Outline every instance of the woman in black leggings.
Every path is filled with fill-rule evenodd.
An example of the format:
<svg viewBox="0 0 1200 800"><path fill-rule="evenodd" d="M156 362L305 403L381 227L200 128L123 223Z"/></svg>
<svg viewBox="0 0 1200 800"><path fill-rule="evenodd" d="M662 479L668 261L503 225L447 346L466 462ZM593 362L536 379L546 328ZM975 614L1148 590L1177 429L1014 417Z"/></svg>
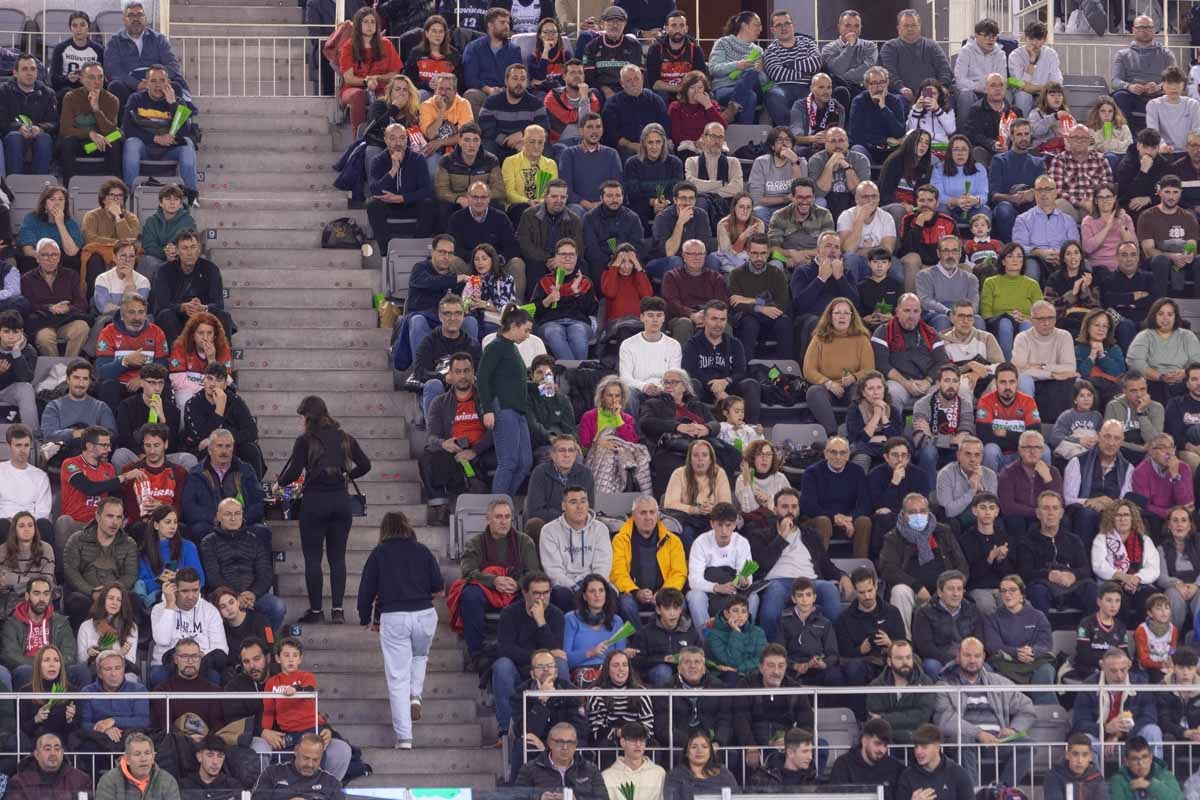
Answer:
<svg viewBox="0 0 1200 800"><path fill-rule="evenodd" d="M296 412L304 418L304 433L297 438L288 462L278 477L278 484L285 486L297 480L303 471L305 477L299 521L302 548L305 560L305 576L310 608L300 619L300 623L324 623L325 617L322 608L323 581L322 568L322 548L324 544L329 563L332 601L331 620L334 624L344 624L343 601L347 575L345 557L352 520L347 481L364 475L371 469L371 463L354 438L343 431L329 413L325 402L317 396L307 396L301 402Z"/></svg>

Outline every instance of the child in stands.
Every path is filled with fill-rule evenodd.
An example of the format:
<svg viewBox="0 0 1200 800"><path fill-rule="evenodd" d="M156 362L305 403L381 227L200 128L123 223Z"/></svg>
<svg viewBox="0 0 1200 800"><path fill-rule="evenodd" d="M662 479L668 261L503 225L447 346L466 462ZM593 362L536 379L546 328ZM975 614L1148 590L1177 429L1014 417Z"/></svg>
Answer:
<svg viewBox="0 0 1200 800"><path fill-rule="evenodd" d="M1171 603L1165 594L1157 593L1148 598L1146 604L1146 620L1135 629L1134 638L1137 664L1146 671L1151 683L1161 683L1166 673L1171 668L1171 660L1178 644L1179 631L1171 621Z"/></svg>

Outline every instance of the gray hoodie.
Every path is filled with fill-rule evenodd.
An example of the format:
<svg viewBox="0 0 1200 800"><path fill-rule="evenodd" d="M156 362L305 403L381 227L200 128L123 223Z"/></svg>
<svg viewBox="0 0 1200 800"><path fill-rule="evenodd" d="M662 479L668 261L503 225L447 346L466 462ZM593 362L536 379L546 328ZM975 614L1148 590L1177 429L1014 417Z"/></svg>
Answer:
<svg viewBox="0 0 1200 800"><path fill-rule="evenodd" d="M1130 83L1159 82L1163 71L1168 67L1176 65L1176 57L1156 40L1144 48L1131 43L1129 47L1123 48L1118 52L1113 62L1110 85L1114 92L1126 89Z"/></svg>
<svg viewBox="0 0 1200 800"><path fill-rule="evenodd" d="M562 515L549 522L542 528L539 540L540 557L544 572L550 577L553 586L573 588L587 575L594 573L608 578L612 568L612 548L608 527L597 519L594 512L590 512L581 530L573 530Z"/></svg>

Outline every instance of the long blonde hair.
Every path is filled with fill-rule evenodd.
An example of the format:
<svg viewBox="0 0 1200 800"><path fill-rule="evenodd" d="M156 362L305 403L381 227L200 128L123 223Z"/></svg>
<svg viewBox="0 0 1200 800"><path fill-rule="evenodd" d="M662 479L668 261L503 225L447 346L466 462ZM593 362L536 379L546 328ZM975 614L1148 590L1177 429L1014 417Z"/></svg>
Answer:
<svg viewBox="0 0 1200 800"><path fill-rule="evenodd" d="M390 79L385 97L385 101L390 105L394 105L392 101L393 92L397 84L403 84L407 87L408 95L407 102L402 106L397 106L403 109L406 124L417 124L420 116L420 101L418 91L408 76L399 73Z"/></svg>

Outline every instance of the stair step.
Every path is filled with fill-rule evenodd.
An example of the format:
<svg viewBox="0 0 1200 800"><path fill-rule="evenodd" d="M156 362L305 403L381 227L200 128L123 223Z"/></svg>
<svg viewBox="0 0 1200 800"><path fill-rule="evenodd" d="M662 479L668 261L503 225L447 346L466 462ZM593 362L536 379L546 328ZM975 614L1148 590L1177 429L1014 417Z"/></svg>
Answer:
<svg viewBox="0 0 1200 800"><path fill-rule="evenodd" d="M224 193L216 194L206 192L204 208L214 210L249 212L254 213L260 211L330 209L337 211L348 209L346 193L333 188L330 184L325 191L297 192L286 195L259 195Z"/></svg>
<svg viewBox="0 0 1200 800"><path fill-rule="evenodd" d="M328 169L293 173L282 171L229 170L210 168L204 176L201 186L202 193L209 191L246 191L267 193L282 192L323 192L331 190L337 174ZM303 252L313 252L309 248Z"/></svg>
<svg viewBox="0 0 1200 800"><path fill-rule="evenodd" d="M475 673L462 673L465 657L463 648L455 636L442 646L434 646L430 651L427 678L437 674L465 674L477 685L478 677ZM310 650L306 644L305 663L309 669L323 676L340 668L345 670L349 651ZM368 677L376 674L384 676L382 656L376 647L376 653L353 651L354 665L360 677ZM345 626L354 628L361 637L371 638L369 634L361 629L355 612L351 611L352 621ZM313 629L327 626L304 626L305 633ZM386 691L378 696L386 697Z"/></svg>
<svg viewBox="0 0 1200 800"><path fill-rule="evenodd" d="M299 537L286 537L280 542L273 541L273 548L277 544L287 545L275 549L283 549L289 554L287 561L275 563L275 572L276 576L289 575L302 575L304 568L303 557L296 558L299 553L299 549L293 549L294 545L298 547ZM441 558L446 556L448 549L448 532L442 528L438 534L425 534L420 531L439 531L439 529L426 527L417 532L418 541L427 546L434 555ZM369 549L348 549L346 554L347 570L360 575L370 554ZM373 545L378 542L378 526L367 536L360 537L360 542Z"/></svg>
<svg viewBox="0 0 1200 800"><path fill-rule="evenodd" d="M407 399L411 405L411 399L403 397L398 392L363 392L350 395L343 393L331 394L324 398L332 415L340 420L346 417L392 414L398 415L403 413L402 401ZM259 414L285 415L290 414L294 415L299 403L308 393L299 391L269 392L242 392L243 399ZM347 428L352 433L356 433L353 429Z"/></svg>
<svg viewBox="0 0 1200 800"><path fill-rule="evenodd" d="M309 651L332 654L339 653L344 656L353 652L353 667L357 669L365 665L359 663L359 658L373 658L377 656L382 659L378 635L368 635L356 626L348 625L325 625L305 626L303 634L306 650L306 662ZM433 642L432 649L458 649L457 635L453 633L447 622L439 621ZM442 617L446 614L445 601L440 598L435 598L435 606ZM349 665L344 661L342 666L330 667L335 672L349 672Z"/></svg>
<svg viewBox="0 0 1200 800"><path fill-rule="evenodd" d="M205 227L221 230L263 230L284 231L316 229L318 233L323 225L339 216L352 218L365 228L366 222L366 210L341 209L336 215L332 211L319 209L297 210L257 211L251 214L228 209L211 210L205 209Z"/></svg>
<svg viewBox="0 0 1200 800"><path fill-rule="evenodd" d="M398 786L435 787L448 782L445 773L400 773L384 772L375 768L375 760L371 760L372 766L375 771L370 775L355 780L347 789L352 796L355 789L376 787L393 788ZM469 788L476 792L490 792L495 790L497 783L497 775L491 772L474 772L470 773L454 773L453 782L456 787ZM388 737L393 735L390 725L378 726L384 733L383 738L369 739L373 741L388 741ZM414 744L417 749L424 747L418 739ZM401 753L405 751L387 751ZM393 762L389 759L389 765Z"/></svg>
<svg viewBox="0 0 1200 800"><path fill-rule="evenodd" d="M389 368L389 353L386 349L347 351L326 348L301 350L279 349L257 349L248 351L239 365L239 370L275 371L279 370L346 371L360 370L374 372L386 372ZM306 380L313 376L305 375ZM384 375L390 379L390 374Z"/></svg>
<svg viewBox="0 0 1200 800"><path fill-rule="evenodd" d="M371 457L372 461L377 458L413 464L411 480L416 480L416 470L412 444L406 439L390 437L382 439L361 439L360 443ZM292 455L292 446L295 440L293 437L273 437L267 438L259 437L258 446L263 448L263 457L270 463L287 461L288 456Z"/></svg>
<svg viewBox="0 0 1200 800"><path fill-rule="evenodd" d="M448 747L479 748L482 743L482 733L478 722L443 724L430 724L423 719L414 723L414 739L420 741L422 747ZM362 724L344 723L337 726L338 732L352 742L369 742L376 745L393 741L394 734L390 723ZM397 780L387 785L395 786L407 782ZM361 786L360 780L356 780L350 790ZM456 787L464 785L455 778Z"/></svg>
<svg viewBox="0 0 1200 800"><path fill-rule="evenodd" d="M243 39L188 40L188 46L179 53L179 62L185 74L197 73L207 75L232 71L236 74L245 65L246 75L271 76L273 69L276 74L285 74L296 68L302 69L309 67L307 51L302 41L295 40L290 43L284 40L250 37Z"/></svg>
<svg viewBox="0 0 1200 800"><path fill-rule="evenodd" d="M255 230L239 229L209 230L207 240L209 247L218 244L228 247L244 247L256 249L269 249L273 248L288 249L300 247L320 248L323 223L306 230ZM337 218L338 212L331 209L328 213L331 220ZM361 253L357 249L342 251L356 253L361 260Z"/></svg>
<svg viewBox="0 0 1200 800"><path fill-rule="evenodd" d="M353 352L363 350L389 350L391 331L379 328L360 330L337 330L306 328L285 329L256 329L248 331L239 330L236 336L237 347L244 348L249 352L267 348L281 348L288 347L301 350L337 347L343 352ZM234 271L223 267L222 272L225 277ZM357 274L349 271L340 274Z"/></svg>
<svg viewBox="0 0 1200 800"><path fill-rule="evenodd" d="M388 512L402 512L413 522L419 525L425 525L427 506L423 503L416 504L392 504L385 506L378 504L368 505L366 517L354 518L351 530L351 536L356 542L361 540L360 549L368 549L378 542L378 531L383 515ZM283 537L289 537L289 541L299 541L298 520L271 519L268 524L273 533L278 529ZM298 547L293 554L297 557L302 557ZM268 472L268 478L273 479L276 473ZM443 531L448 529L442 525Z"/></svg>
<svg viewBox="0 0 1200 800"><path fill-rule="evenodd" d="M289 622L295 622L308 610L309 606L302 575L289 575L281 582L279 596L285 602L287 609L284 618ZM357 614L355 610L357 601L358 581L357 576L349 576L354 585L348 585L345 604L348 615L354 624L344 627L357 627ZM443 576L448 585L462 575L455 564L443 564ZM457 637L446 636L441 644L436 638L433 647L458 648ZM323 598L323 606L327 611L331 606L331 598L327 579L324 583ZM328 662L329 666L336 663L344 663L344 655L340 654L332 657L341 660ZM379 661L373 669L382 669L382 656ZM313 671L319 674L320 670L314 667ZM305 626L305 630L312 626Z"/></svg>
<svg viewBox="0 0 1200 800"><path fill-rule="evenodd" d="M239 291L232 288L224 306L227 310L236 315L237 310L243 308L310 310L318 314L328 310L344 310L359 309L372 310L372 291L368 289L327 289L316 293L313 289L294 288L275 288L268 292L251 290Z"/></svg>
<svg viewBox="0 0 1200 800"><path fill-rule="evenodd" d="M221 265L223 271L230 268L281 269L318 268L324 270L363 270L363 258L359 249L320 249L300 250L287 248L287 241L276 241L281 247L275 248L234 247L229 241L219 237L209 242L209 249L215 261Z"/></svg>
<svg viewBox="0 0 1200 800"><path fill-rule="evenodd" d="M214 134L226 132L243 134L255 131L269 134L276 140L289 137L296 134L306 134L329 133L334 130L325 116L299 116L292 118L283 118L268 116L251 116L232 114L204 114L203 119L203 127L205 135L204 146L208 146L209 137Z"/></svg>
<svg viewBox="0 0 1200 800"><path fill-rule="evenodd" d="M334 97L320 97L294 98L263 98L254 104L254 115L260 117L277 117L281 119L289 119L299 116L311 116L328 119L335 108ZM245 99L240 98L202 97L197 99L197 104L202 114L224 114L244 117L246 113ZM172 40L184 35L183 31L176 32L172 24ZM254 34L261 37L268 36L265 32L255 30ZM207 36L214 35L209 30Z"/></svg>
<svg viewBox="0 0 1200 800"><path fill-rule="evenodd" d="M359 572L369 553L379 542L379 527L377 522L373 525L359 525L351 528L347 550L348 554L358 553L359 562L358 567L349 567ZM294 571L302 570L302 558L296 559L300 554L300 536L297 528L283 530L278 527L291 521L271 520L272 550L286 552L291 560L282 563L299 563ZM434 527L421 524L425 521L423 516L417 519L411 519L418 541L430 548L440 558L445 556L449 541L449 531L447 527ZM276 570L282 569L277 563ZM380 517L385 510L380 509Z"/></svg>
<svg viewBox="0 0 1200 800"><path fill-rule="evenodd" d="M420 746L414 739L415 749L408 751L379 748L364 748L364 759L378 772L403 773L405 779L411 786L440 786L450 782L459 787L464 776L474 774L498 774L502 766L502 751L498 748L437 748Z"/></svg>
<svg viewBox="0 0 1200 800"><path fill-rule="evenodd" d="M408 425L405 419L399 415L389 416L367 416L348 414L338 416L338 420L344 429L351 432L360 441L381 439L394 442L396 447L394 458L400 458L402 452L407 454L409 446L402 441L408 437ZM300 433L299 422L294 407L285 410L255 408L260 438L293 438Z"/></svg>
<svg viewBox="0 0 1200 800"><path fill-rule="evenodd" d="M256 26L246 32L265 37L266 32L258 26L283 25L298 25L303 22L303 9L293 4L285 6L263 5L248 5L209 7L192 5L180 6L173 10L171 22L173 34L177 24L184 28L189 23L227 24L231 23L252 24ZM297 29L293 35L300 36L306 35L306 30ZM210 27L208 33L214 36L217 32Z"/></svg>
<svg viewBox="0 0 1200 800"><path fill-rule="evenodd" d="M390 459L372 460L371 470L364 476L356 479L366 493L399 486L404 487L407 492L416 488L416 479L414 473L416 465L415 460L397 459L393 454ZM283 467L287 456L275 457L268 456L265 461L269 472L277 471ZM411 501L397 501L402 502L420 503L419 498Z"/></svg>
<svg viewBox="0 0 1200 800"><path fill-rule="evenodd" d="M222 274L224 286L231 289L317 289L328 290L349 289L372 292L379 287L379 274L368 270L340 271L333 274L324 269L305 269L295 268L285 271L274 269L233 268L223 267Z"/></svg>
<svg viewBox="0 0 1200 800"><path fill-rule="evenodd" d="M330 723L337 727L339 722L369 723L391 723L390 705L387 701L385 692L381 697L371 699L343 700L337 703L337 707L327 710L323 686L322 690L321 712L329 715ZM431 722L450 723L467 723L474 722L478 727L477 716L478 709L476 696L428 701L428 708L424 696L423 701L422 717L424 722L427 709Z"/></svg>
<svg viewBox="0 0 1200 800"><path fill-rule="evenodd" d="M210 134L206 128L203 143L205 149L218 150L233 150L238 152L263 151L278 151L282 143L289 152L333 153L333 139L328 132L308 133L290 133L283 135L264 135L260 133L237 131L220 131ZM224 85L226 81L218 75L215 79L207 73L201 73L201 78L210 84ZM269 70L265 70L264 82L287 80L287 76L271 76ZM304 80L304 75L290 77L295 83ZM232 85L237 86L241 82L235 79Z"/></svg>
<svg viewBox="0 0 1200 800"><path fill-rule="evenodd" d="M332 392L381 392L393 389L393 380L390 373L359 370L355 371L315 371L305 375L305 384L311 391L321 394ZM294 373L290 371L259 371L249 372L239 378L239 383L244 389L260 391L275 390L286 390L295 387Z"/></svg>
<svg viewBox="0 0 1200 800"><path fill-rule="evenodd" d="M378 329L378 316L374 309L368 308L323 310L318 314L307 315L304 320L306 329L357 329L361 330ZM287 309L258 307L232 309L231 312L239 329L267 328L278 329L296 321L296 311Z"/></svg>
<svg viewBox="0 0 1200 800"><path fill-rule="evenodd" d="M188 7L192 6L205 7L209 7L218 6L223 7L244 5L243 0L174 0L175 7ZM290 0L256 0L255 6L289 6L295 4Z"/></svg>
<svg viewBox="0 0 1200 800"><path fill-rule="evenodd" d="M322 712L328 707L333 707L361 700L379 700L388 698L387 676L381 672L364 673L358 664L348 664L340 673L323 672L319 677L321 681L321 700ZM422 695L423 704L442 700L469 699L473 701L478 698L478 676L455 670L428 672ZM375 638L377 647L378 636L360 630L359 633L368 638Z"/></svg>
<svg viewBox="0 0 1200 800"><path fill-rule="evenodd" d="M322 172L332 176L332 165L337 162L338 155L331 152L322 154L308 153L293 153L282 150L265 152L239 153L235 152L212 153L205 147L198 154L198 169L206 172L213 171L240 172ZM327 186L332 185L332 179Z"/></svg>

